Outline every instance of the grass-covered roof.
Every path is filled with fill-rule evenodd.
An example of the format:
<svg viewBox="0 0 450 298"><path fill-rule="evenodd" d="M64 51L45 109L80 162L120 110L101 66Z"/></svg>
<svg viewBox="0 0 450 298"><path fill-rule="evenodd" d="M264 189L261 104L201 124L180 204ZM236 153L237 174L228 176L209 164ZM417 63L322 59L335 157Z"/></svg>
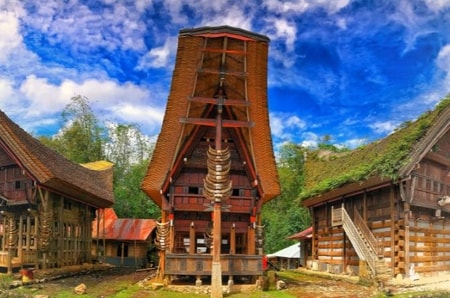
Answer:
<svg viewBox="0 0 450 298"><path fill-rule="evenodd" d="M305 165L305 186L304 191L300 195L302 199L310 198L322 194L350 183L363 181L373 177L377 177L386 178L394 180L401 177L404 173L403 169L415 161L413 159L419 156L416 151L421 149L425 146L419 146L424 137L428 134L438 121L448 126L449 119L442 119L443 117L448 118L450 114L450 96L446 96L436 107L433 111L429 111L420 116L415 122L406 122L392 134L383 139L345 153L323 156L320 151L314 151L308 155Z"/></svg>

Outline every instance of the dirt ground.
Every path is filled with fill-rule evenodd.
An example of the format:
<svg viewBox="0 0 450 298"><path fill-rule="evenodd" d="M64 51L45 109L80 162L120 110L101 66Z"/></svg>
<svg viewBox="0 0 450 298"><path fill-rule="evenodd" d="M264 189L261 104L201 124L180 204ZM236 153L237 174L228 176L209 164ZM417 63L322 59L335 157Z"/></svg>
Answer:
<svg viewBox="0 0 450 298"><path fill-rule="evenodd" d="M83 274L75 274L78 268L73 268L72 272L37 272L34 277L34 283L24 286L19 286L9 291L16 296L0 296L1 297L79 297L74 293L74 288L81 284L86 285L86 293L81 297L131 297L135 298L154 297L172 297L172 295L156 291L152 289L151 277L155 274L155 270L139 271L131 269L104 267L106 268L83 269ZM340 277L336 275L321 275L296 272L284 274L280 271L278 279L285 281L286 288L282 290L286 295L278 296L272 292L259 292L250 287L246 288L236 284L233 288L231 293L224 297L253 297L303 297L307 298L334 297L379 297L380 289L373 285L358 283L358 277ZM450 276L442 276L432 279L423 278L413 282L398 280L385 287L385 293L393 294L431 290L450 290ZM197 296L208 297L208 286L204 286L199 290L192 286L181 285L168 288L181 293L179 297L196 297L195 293L203 294Z"/></svg>

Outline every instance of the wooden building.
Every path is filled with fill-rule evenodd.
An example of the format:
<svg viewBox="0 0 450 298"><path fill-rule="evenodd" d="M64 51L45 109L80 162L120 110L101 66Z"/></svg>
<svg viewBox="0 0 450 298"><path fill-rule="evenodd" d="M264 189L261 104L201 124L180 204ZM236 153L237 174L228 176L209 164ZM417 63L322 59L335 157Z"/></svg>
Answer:
<svg viewBox="0 0 450 298"><path fill-rule="evenodd" d="M211 276L214 262L220 264L222 276L257 276L262 274L262 262L263 228L261 224L261 209L263 204L279 195L280 189L271 140L267 102L267 56L269 39L264 36L232 27L223 26L181 30L179 35L176 61L171 88L161 131L146 175L142 184L143 191L162 209L161 223L157 227L158 246L161 250L161 275L168 277L178 275Z"/></svg>
<svg viewBox="0 0 450 298"><path fill-rule="evenodd" d="M429 275L450 271L450 199L450 97L446 97L433 111L425 113L415 121L406 123L386 138L346 153L334 154L321 152L314 155L309 154L305 165L306 175L306 187L302 196L304 205L310 208L313 223L312 256L316 269L337 272L349 271L372 277L387 278L400 274L405 277L415 274Z"/></svg>
<svg viewBox="0 0 450 298"><path fill-rule="evenodd" d="M91 225L97 208L110 207L114 202L112 188L112 164L102 161L102 167L97 170L92 170L70 161L45 146L23 130L0 111L0 268L10 273L13 269L27 266L45 269L80 264L91 261Z"/></svg>
<svg viewBox="0 0 450 298"><path fill-rule="evenodd" d="M312 268L312 241L313 229L314 228L310 227L302 231L292 235L287 238L290 239L299 241L299 245L301 249L300 254L301 258L300 259L300 264L299 264L301 267Z"/></svg>
<svg viewBox="0 0 450 298"><path fill-rule="evenodd" d="M154 232L156 224L156 220L150 219L119 218L112 208L98 209L96 218L92 224L92 237L93 241L92 250L92 255L96 260L113 265L117 266L141 268L149 265L151 255L155 247L153 243L155 237Z"/></svg>

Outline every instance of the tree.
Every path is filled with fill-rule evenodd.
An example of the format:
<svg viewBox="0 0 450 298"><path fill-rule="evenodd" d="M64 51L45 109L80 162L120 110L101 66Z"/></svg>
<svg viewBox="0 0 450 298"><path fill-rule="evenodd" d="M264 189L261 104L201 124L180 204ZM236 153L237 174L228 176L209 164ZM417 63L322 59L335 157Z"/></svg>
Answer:
<svg viewBox="0 0 450 298"><path fill-rule="evenodd" d="M148 137L142 134L137 125L133 124L118 124L110 123L107 125L109 139L105 147L107 158L115 163L114 170L114 193L116 200L114 208L119 217L153 218L157 218L160 212L158 207L141 191L140 185L146 173L150 156L153 150L154 144Z"/></svg>
<svg viewBox="0 0 450 298"><path fill-rule="evenodd" d="M292 143L288 143L283 146L280 151L280 156L277 163L278 174L281 186L281 196L264 205L263 210L263 223L265 226L265 252L274 252L285 247L295 242L286 238L287 237L310 226L310 217L309 212L306 208L301 206L298 197L304 185L304 167L306 148Z"/></svg>
<svg viewBox="0 0 450 298"><path fill-rule="evenodd" d="M146 196L140 188L141 183L148 167L148 160L143 161L143 162L131 165L127 172L121 177L115 180L114 194L116 199L114 209L119 217L126 218L152 218L157 219L160 215L160 211L158 206Z"/></svg>
<svg viewBox="0 0 450 298"><path fill-rule="evenodd" d="M117 124L109 123L105 126L100 124L90 106L89 101L86 97L79 95L71 98L71 102L66 106L61 115L63 127L58 134L50 138L46 137L40 137L41 142L63 155L68 159L78 163L84 163L106 159L114 163L114 180L113 189L116 203L113 207L119 217L138 218L156 218L160 213L157 206L141 191L140 186L147 169L149 158L153 150L153 144L147 136L143 135L137 126L133 124Z"/></svg>
<svg viewBox="0 0 450 298"><path fill-rule="evenodd" d="M62 128L59 133L51 138L41 137L40 139L43 143L57 151L68 159L78 163L85 163L104 159L104 155L103 146L105 142L104 130L99 124L97 119L89 105L89 100L83 96L79 95L71 98L71 102L66 106L62 113Z"/></svg>

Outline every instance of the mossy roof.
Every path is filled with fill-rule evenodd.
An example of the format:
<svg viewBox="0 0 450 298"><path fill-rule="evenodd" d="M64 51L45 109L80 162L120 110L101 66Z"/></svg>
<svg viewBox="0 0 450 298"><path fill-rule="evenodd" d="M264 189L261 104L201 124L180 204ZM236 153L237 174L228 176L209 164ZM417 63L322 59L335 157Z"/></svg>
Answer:
<svg viewBox="0 0 450 298"><path fill-rule="evenodd" d="M310 205L312 200L326 193L348 185L354 183L356 189L359 185L363 185L365 181L377 179L377 181L395 181L407 176L415 166L431 148L435 144L437 139L449 129L450 124L450 96L446 96L436 107L433 111L424 112L416 121L405 123L393 133L385 138L346 153L327 155L324 159L318 150L308 155L305 164L305 187L300 196L306 206Z"/></svg>

